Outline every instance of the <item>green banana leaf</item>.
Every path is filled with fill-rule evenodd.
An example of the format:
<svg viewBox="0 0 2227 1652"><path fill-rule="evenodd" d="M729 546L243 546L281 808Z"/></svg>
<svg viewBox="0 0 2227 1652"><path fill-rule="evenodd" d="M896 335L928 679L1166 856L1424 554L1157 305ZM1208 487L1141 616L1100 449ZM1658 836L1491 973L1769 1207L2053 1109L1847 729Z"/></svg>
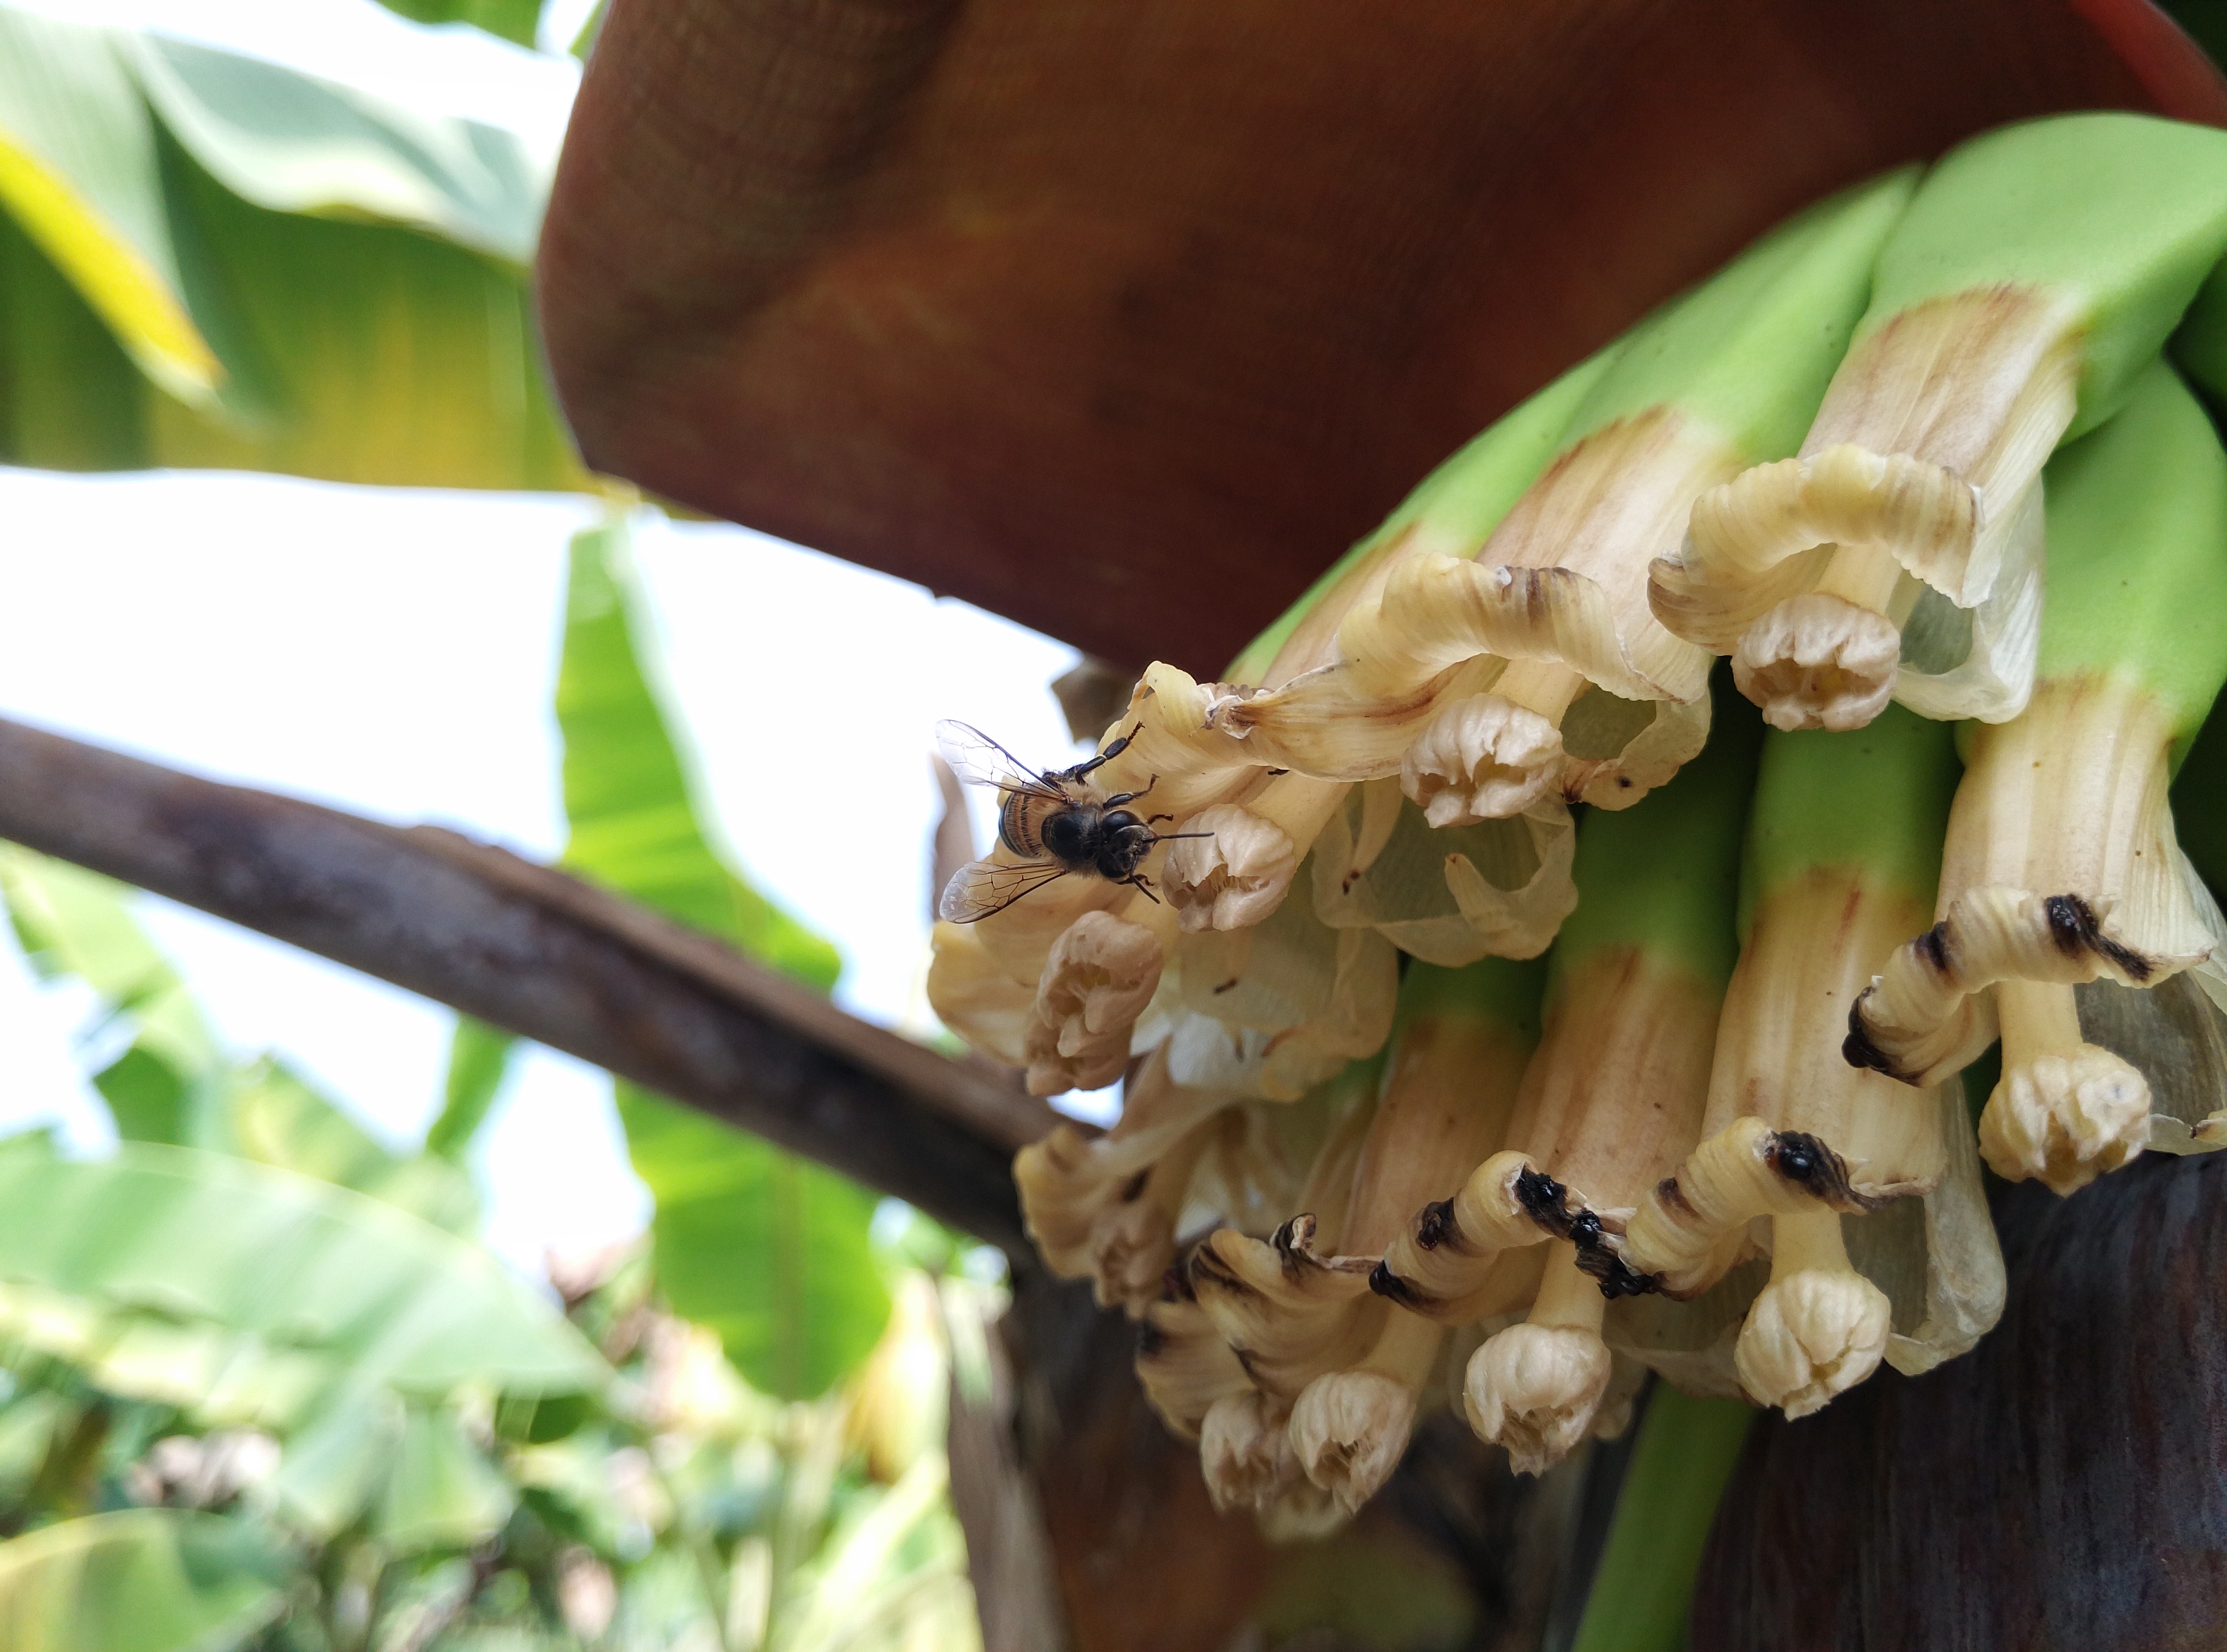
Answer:
<svg viewBox="0 0 2227 1652"><path fill-rule="evenodd" d="M414 21L429 23L467 22L517 44L534 46L542 0L381 0L388 9Z"/></svg>
<svg viewBox="0 0 2227 1652"><path fill-rule="evenodd" d="M675 1313L715 1330L737 1368L758 1388L788 1399L818 1394L842 1378L873 1346L887 1317L890 1299L867 1234L876 1200L852 1183L622 1081L616 1089L633 1163L657 1201L653 1227L660 1282ZM728 870L705 838L680 751L645 673L626 576L626 527L617 520L574 539L557 711L565 745L565 795L571 833L565 864L582 875L724 939L824 992L840 971L838 954Z"/></svg>
<svg viewBox="0 0 2227 1652"><path fill-rule="evenodd" d="M392 1547L405 1552L439 1547L468 1548L500 1531L516 1504L516 1492L465 1436L454 1414L446 1409L411 1408L386 1487L380 1520L380 1536Z"/></svg>
<svg viewBox="0 0 2227 1652"><path fill-rule="evenodd" d="M0 890L19 942L36 974L46 980L70 975L86 981L102 1002L106 1024L121 1020L136 1031L130 1046L92 1076L108 1104L120 1135L131 1139L182 1145L200 1139L223 1061L213 1032L182 980L137 924L125 904L124 886L94 873L11 845L0 845Z"/></svg>
<svg viewBox="0 0 2227 1652"><path fill-rule="evenodd" d="M549 396L536 352L525 281L546 188L547 163L515 135L480 123L427 114L316 78L216 48L39 17L0 4L0 460L67 470L190 465L272 470L349 482L564 489L585 481Z"/></svg>
<svg viewBox="0 0 2227 1652"><path fill-rule="evenodd" d="M123 1138L225 1151L351 1188L392 1203L451 1232L467 1232L477 1223L477 1202L468 1177L450 1157L391 1152L285 1063L270 1056L239 1068L226 1056L182 979L144 931L129 908L132 890L105 877L14 845L0 844L0 894L32 966L43 979L73 976L91 985L102 1001L104 1035L120 1024L135 1034L130 1046L92 1075Z"/></svg>
<svg viewBox="0 0 2227 1652"><path fill-rule="evenodd" d="M271 1166L176 1147L126 1142L111 1159L78 1164L22 1148L0 1153L0 1279L18 1300L60 1298L145 1333L173 1332L173 1352L207 1349L217 1339L253 1344L315 1368L330 1367L360 1391L380 1386L436 1400L468 1383L526 1396L598 1390L608 1375L603 1362L557 1311L482 1250L381 1201ZM178 1369L179 1399L220 1394L220 1373L192 1367Z"/></svg>
<svg viewBox="0 0 2227 1652"><path fill-rule="evenodd" d="M287 1558L267 1538L239 1521L183 1510L157 1508L116 1511L61 1522L0 1544L0 1645L11 1652L223 1652L244 1644L284 1609Z"/></svg>
<svg viewBox="0 0 2227 1652"><path fill-rule="evenodd" d="M478 1225L478 1203L469 1176L452 1160L431 1153L397 1155L375 1140L341 1108L282 1061L267 1056L232 1076L227 1097L231 1151L242 1157L354 1190L402 1209L450 1233L469 1234Z"/></svg>
<svg viewBox="0 0 2227 1652"><path fill-rule="evenodd" d="M510 1035L470 1017L459 1017L452 1033L441 1110L425 1133L424 1152L456 1164L462 1163L485 1121L508 1074L518 1041Z"/></svg>

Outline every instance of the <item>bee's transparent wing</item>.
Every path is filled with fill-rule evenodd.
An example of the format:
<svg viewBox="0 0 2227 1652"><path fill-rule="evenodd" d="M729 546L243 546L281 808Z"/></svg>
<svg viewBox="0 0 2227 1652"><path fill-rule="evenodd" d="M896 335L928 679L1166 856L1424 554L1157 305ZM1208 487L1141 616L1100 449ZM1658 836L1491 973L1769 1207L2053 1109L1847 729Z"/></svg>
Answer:
<svg viewBox="0 0 2227 1652"><path fill-rule="evenodd" d="M938 909L940 918L955 923L971 923L995 915L1043 885L1065 875L1067 870L1053 861L1015 864L979 859L960 868L942 892Z"/></svg>
<svg viewBox="0 0 2227 1652"><path fill-rule="evenodd" d="M936 741L944 760L961 781L1006 792L1017 792L1063 802L1070 800L1065 793L1044 775L1031 769L995 741L971 725L954 720L941 721L935 726Z"/></svg>

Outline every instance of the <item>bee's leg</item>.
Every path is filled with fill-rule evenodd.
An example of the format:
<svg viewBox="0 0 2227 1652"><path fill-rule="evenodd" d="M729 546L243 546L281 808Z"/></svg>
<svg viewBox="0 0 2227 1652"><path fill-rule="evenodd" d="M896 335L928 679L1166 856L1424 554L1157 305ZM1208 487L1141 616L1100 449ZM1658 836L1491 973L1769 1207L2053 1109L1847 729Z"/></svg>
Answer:
<svg viewBox="0 0 2227 1652"><path fill-rule="evenodd" d="M1120 883L1134 887L1157 904L1161 903L1149 880L1143 873L1137 872L1126 878L1118 880Z"/></svg>
<svg viewBox="0 0 2227 1652"><path fill-rule="evenodd" d="M1118 738L1093 757L1066 772L1072 780L1083 778L1124 751L1142 728L1140 722L1126 735Z"/></svg>
<svg viewBox="0 0 2227 1652"><path fill-rule="evenodd" d="M1154 774L1145 788L1115 795L1107 799L1103 807L1110 809L1126 805L1145 796L1156 787L1158 776ZM1171 815L1154 816L1154 819L1173 819Z"/></svg>

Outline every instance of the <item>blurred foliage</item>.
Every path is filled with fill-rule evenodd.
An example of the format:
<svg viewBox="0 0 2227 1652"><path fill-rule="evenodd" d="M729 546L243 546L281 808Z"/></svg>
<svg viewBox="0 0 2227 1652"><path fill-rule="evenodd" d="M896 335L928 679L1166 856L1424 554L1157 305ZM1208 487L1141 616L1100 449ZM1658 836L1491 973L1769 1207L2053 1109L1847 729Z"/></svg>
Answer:
<svg viewBox="0 0 2227 1652"><path fill-rule="evenodd" d="M535 45L542 0L381 0L389 9L416 22L430 23L466 22L523 46Z"/></svg>
<svg viewBox="0 0 2227 1652"><path fill-rule="evenodd" d="M76 1054L121 1138L107 1158L73 1162L39 1133L0 1140L0 1648L56 1652L463 1652L463 1649L716 1649L718 1652L967 1652L979 1644L941 1445L950 1330L979 1343L988 1290L952 1271L966 1247L925 1220L877 1201L845 1180L629 1086L618 1091L632 1154L658 1205L648 1241L557 1270L561 1312L481 1247L468 1164L514 1053L506 1033L460 1020L439 1108L419 1150L386 1144L285 1062L228 1052L118 884L0 845L0 898L34 970L84 1008ZM28 13L0 2L0 462L73 470L210 465L367 483L514 488L585 488L537 358L526 280L553 159L511 131L405 106L238 53ZM616 518L575 543L558 698L573 870L747 950L824 992L840 960L726 867L697 808ZM533 41L534 0L389 0L403 15Z"/></svg>
<svg viewBox="0 0 2227 1652"><path fill-rule="evenodd" d="M879 1336L889 1303L867 1235L877 1201L851 1181L622 1081L616 1089L635 1167L657 1201L653 1227L663 1290L676 1313L716 1330L737 1368L760 1389L792 1399L821 1394L854 1366ZM632 585L625 517L618 513L574 539L556 711L565 744L564 795L572 834L564 860L569 869L737 946L823 992L832 987L841 966L835 952L734 874L711 848L680 747L646 671L648 618Z"/></svg>
<svg viewBox="0 0 2227 1652"><path fill-rule="evenodd" d="M787 1405L739 1380L716 1332L667 1311L654 1248L639 1243L557 1269L562 1314L467 1238L469 1194L456 1169L469 1129L443 1155L390 1150L283 1063L223 1054L182 980L136 923L120 885L11 846L0 850L0 892L43 972L86 1000L80 1058L99 1075L126 1061L164 1063L197 1145L126 1139L105 1159L64 1160L41 1133L0 1140L0 1636L9 1652L463 1652L463 1649L718 1649L719 1652L971 1652L979 1645L941 1448L950 1333L979 1342L991 1293L948 1270L960 1252L934 1224L912 1217L865 1260L878 1293L875 1330L831 1393Z"/></svg>
<svg viewBox="0 0 2227 1652"><path fill-rule="evenodd" d="M526 280L552 162L514 134L483 124L413 110L336 83L210 47L55 20L0 5L0 460L65 470L215 465L359 482L505 488L575 488L586 482L549 396L534 340Z"/></svg>

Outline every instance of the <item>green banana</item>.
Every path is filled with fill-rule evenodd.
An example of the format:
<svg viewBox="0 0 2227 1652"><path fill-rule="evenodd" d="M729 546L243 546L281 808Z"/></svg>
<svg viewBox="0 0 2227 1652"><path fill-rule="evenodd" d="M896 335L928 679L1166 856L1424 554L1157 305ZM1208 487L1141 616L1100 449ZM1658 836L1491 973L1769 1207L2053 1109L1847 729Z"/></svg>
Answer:
<svg viewBox="0 0 2227 1652"><path fill-rule="evenodd" d="M1697 500L1685 550L1655 571L1654 604L1672 631L1733 659L1736 680L1779 728L1858 728L1894 696L1927 717L2007 720L2021 710L2032 679L2039 577L2039 474L2052 450L2115 413L2227 249L2227 133L2133 114L2058 116L1993 131L1963 144L1930 170L1880 256L1872 301L1796 457L1752 469Z"/></svg>
<svg viewBox="0 0 2227 1652"><path fill-rule="evenodd" d="M2060 452L2047 469L2049 564L2036 693L2017 719L1967 730L1967 768L1949 825L1935 927L1896 953L1856 1007L1849 1056L1920 1085L1954 1075L2001 1034L2003 1071L1981 1119L1981 1149L1999 1175L2040 1178L2064 1193L2131 1160L2151 1139L2152 1090L2136 1065L2083 1036L2075 985L2094 980L2143 989L2200 966L2227 997L2227 976L2211 957L2221 940L2218 915L2179 851L2167 792L2175 760L2188 749L2227 675L2227 456L2207 415L2170 366L2155 361L2137 380L2116 418ZM2201 1117L2164 1127L2175 1145L2227 1145Z"/></svg>
<svg viewBox="0 0 2227 1652"><path fill-rule="evenodd" d="M1852 1002L1901 936L1930 913L1956 768L1951 730L1894 708L1864 731L1771 733L1764 741L1742 871L1741 951L1720 1019L1701 1142L1677 1173L1643 1199L1622 1240L1623 1260L1676 1297L1698 1295L1741 1257L1751 1219L1771 1218L1772 1279L1752 1307L1733 1351L1743 1386L1752 1397L1801 1416L1869 1374L1889 1347L1890 1300L1850 1264L1840 1215L1866 1213L1898 1197L1933 1190L1951 1166L1943 1091L1923 1094L1841 1062L1837 1047Z"/></svg>
<svg viewBox="0 0 2227 1652"><path fill-rule="evenodd" d="M1541 1473L1592 1431L1610 1385L1611 1356L1602 1328L1608 1298L1639 1287L1583 1213L1632 1209L1699 1141L1719 1007L1737 954L1733 922L1741 828L1753 781L1758 723L1736 712L1698 760L1636 810L1589 814L1579 834L1577 871L1581 900L1552 954L1543 1040L1527 1067L1505 1146L1484 1162L1452 1200L1418 1210L1371 1279L1377 1293L1449 1324L1474 1320L1522 1247L1547 1245L1541 1280L1527 1320L1490 1337L1468 1364L1464 1394L1469 1418L1481 1437L1507 1447L1519 1472Z"/></svg>

